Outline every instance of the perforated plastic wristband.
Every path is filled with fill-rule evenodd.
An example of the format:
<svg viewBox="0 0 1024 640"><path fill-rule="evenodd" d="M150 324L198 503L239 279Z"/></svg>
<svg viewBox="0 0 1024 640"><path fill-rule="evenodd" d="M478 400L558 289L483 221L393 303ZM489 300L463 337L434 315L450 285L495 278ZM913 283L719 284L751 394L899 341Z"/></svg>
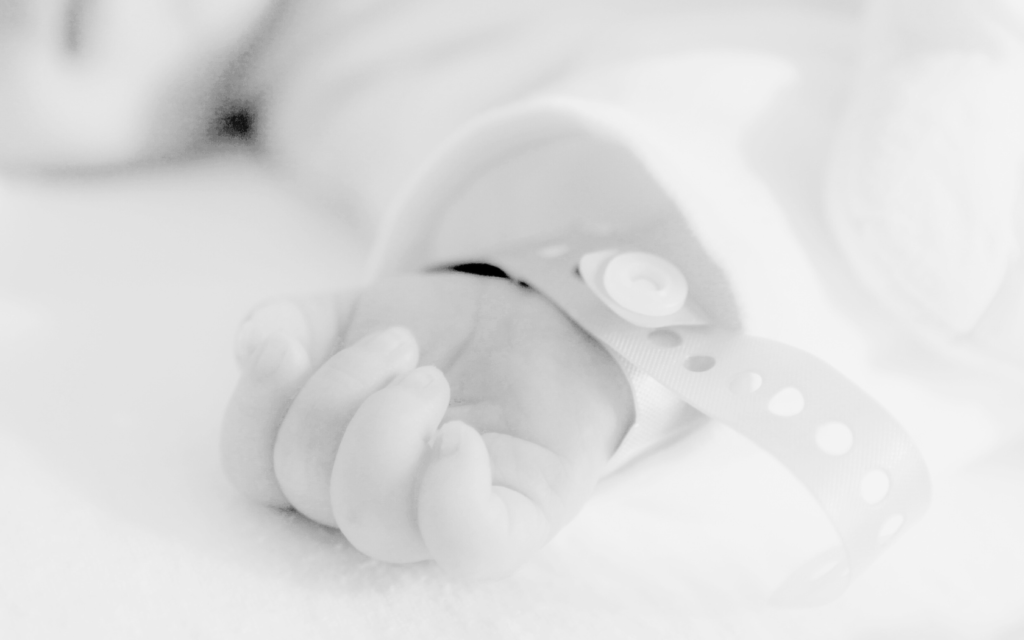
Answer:
<svg viewBox="0 0 1024 640"><path fill-rule="evenodd" d="M576 232L483 257L547 297L619 359L633 386L638 422L615 456L677 434L678 415L685 403L711 418L725 423L776 457L803 483L828 515L842 543L842 549L822 555L794 574L775 594L778 603L802 604L826 601L842 593L851 578L865 568L878 553L925 510L931 491L924 461L906 433L880 405L832 367L808 353L780 343L707 324L699 308L687 297L686 279L672 253L672 221L652 226L611 233ZM639 443L633 432L645 434Z"/></svg>

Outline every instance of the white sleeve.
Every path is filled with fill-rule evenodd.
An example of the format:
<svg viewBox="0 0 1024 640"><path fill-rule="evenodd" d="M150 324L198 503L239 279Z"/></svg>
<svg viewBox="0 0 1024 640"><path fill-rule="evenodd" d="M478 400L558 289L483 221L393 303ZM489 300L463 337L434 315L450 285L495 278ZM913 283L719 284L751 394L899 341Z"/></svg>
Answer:
<svg viewBox="0 0 1024 640"><path fill-rule="evenodd" d="M777 99L801 84L796 69L784 59L762 54L683 54L618 69L615 77L631 79L627 88L603 78L604 95L593 99L588 92L537 98L479 118L451 140L428 162L401 197L385 223L375 262L375 273L467 258L518 240L534 239L577 223L634 224L666 216L680 216L691 235L687 270L694 275L695 295L720 325L743 326L748 333L773 338L805 349L833 362L854 361L862 354L863 338L843 310L854 294L839 290L854 284L844 281L842 267L818 218L814 203L788 201L795 180L811 180L799 174L821 160L778 138ZM799 127L792 120L803 118L810 135L818 136L834 113L816 114L813 120L798 106L786 127Z"/></svg>

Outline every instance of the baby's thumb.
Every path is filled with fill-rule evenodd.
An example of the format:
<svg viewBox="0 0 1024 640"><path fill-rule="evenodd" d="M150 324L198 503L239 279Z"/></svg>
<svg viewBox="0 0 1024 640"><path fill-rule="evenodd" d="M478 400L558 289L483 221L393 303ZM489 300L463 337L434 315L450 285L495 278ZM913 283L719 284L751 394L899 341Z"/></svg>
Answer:
<svg viewBox="0 0 1024 640"><path fill-rule="evenodd" d="M370 557L392 563L414 562L429 559L416 523L416 491L417 481L429 456L429 443L448 406L450 391L443 374L434 367L424 366L409 372L365 400L350 422L338 449L331 477L330 496L334 518L339 528L352 545Z"/></svg>
<svg viewBox="0 0 1024 640"><path fill-rule="evenodd" d="M444 424L438 432L433 448L433 457L421 481L418 510L420 532L433 559L449 573L470 580L494 579L509 575L542 547L551 535L551 526L541 508L528 497L512 489L493 485L489 454L481 435L467 424L455 421Z"/></svg>

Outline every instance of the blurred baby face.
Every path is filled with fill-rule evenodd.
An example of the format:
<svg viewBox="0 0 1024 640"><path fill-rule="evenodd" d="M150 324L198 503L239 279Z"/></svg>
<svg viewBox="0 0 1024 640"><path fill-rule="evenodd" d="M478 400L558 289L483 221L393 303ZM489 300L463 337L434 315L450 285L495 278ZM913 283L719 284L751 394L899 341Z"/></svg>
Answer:
<svg viewBox="0 0 1024 640"><path fill-rule="evenodd" d="M193 145L204 133L216 99L216 87L233 56L277 0L0 0L0 164L57 166L100 165L171 154Z"/></svg>

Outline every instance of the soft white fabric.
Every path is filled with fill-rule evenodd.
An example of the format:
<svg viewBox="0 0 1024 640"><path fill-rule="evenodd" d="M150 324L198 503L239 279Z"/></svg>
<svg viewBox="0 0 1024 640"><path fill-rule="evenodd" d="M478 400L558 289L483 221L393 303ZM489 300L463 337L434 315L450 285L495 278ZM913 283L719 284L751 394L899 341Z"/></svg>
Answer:
<svg viewBox="0 0 1024 640"><path fill-rule="evenodd" d="M260 97L264 140L274 157L310 190L345 203L365 216L378 215L432 152L471 118L550 88L564 86L565 79L629 58L699 49L799 48L808 40L829 40L835 29L828 18L852 19L858 0L554 0L433 0L426 2L290 0L262 50L251 61L247 90Z"/></svg>
<svg viewBox="0 0 1024 640"><path fill-rule="evenodd" d="M980 352L1018 367L1024 366L1024 288L1021 244L1024 239L1024 52L1024 4L1018 0L873 0L869 4L861 63L851 103L833 153L827 188L829 221L856 272L897 316L942 348Z"/></svg>
<svg viewBox="0 0 1024 640"><path fill-rule="evenodd" d="M821 127L812 113L801 123L798 109L813 110L808 100L838 100L848 112L837 143L828 158L827 221L855 275L912 332L948 350L973 351L1020 366L1024 361L1024 337L1016 328L1024 318L1024 276L1019 257L1024 179L1024 138L1018 113L1024 109L1024 35L1020 0L872 0L862 33L854 22L859 3L794 0L706 2L699 0L567 0L511 3L504 0L439 0L429 3L336 3L301 0L290 7L251 81L266 98L265 129L268 148L307 187L371 219L392 205L395 194L436 149L470 119L533 96L572 96L624 108L668 140L686 169L689 199L717 190L740 211L764 195L722 187L722 177L745 169L733 150L758 141L729 139L740 130L773 134L757 117L789 118L792 127ZM699 56L734 57L709 73ZM734 235L722 228L723 243L736 246ZM836 56L848 58L841 70L829 64Z"/></svg>

